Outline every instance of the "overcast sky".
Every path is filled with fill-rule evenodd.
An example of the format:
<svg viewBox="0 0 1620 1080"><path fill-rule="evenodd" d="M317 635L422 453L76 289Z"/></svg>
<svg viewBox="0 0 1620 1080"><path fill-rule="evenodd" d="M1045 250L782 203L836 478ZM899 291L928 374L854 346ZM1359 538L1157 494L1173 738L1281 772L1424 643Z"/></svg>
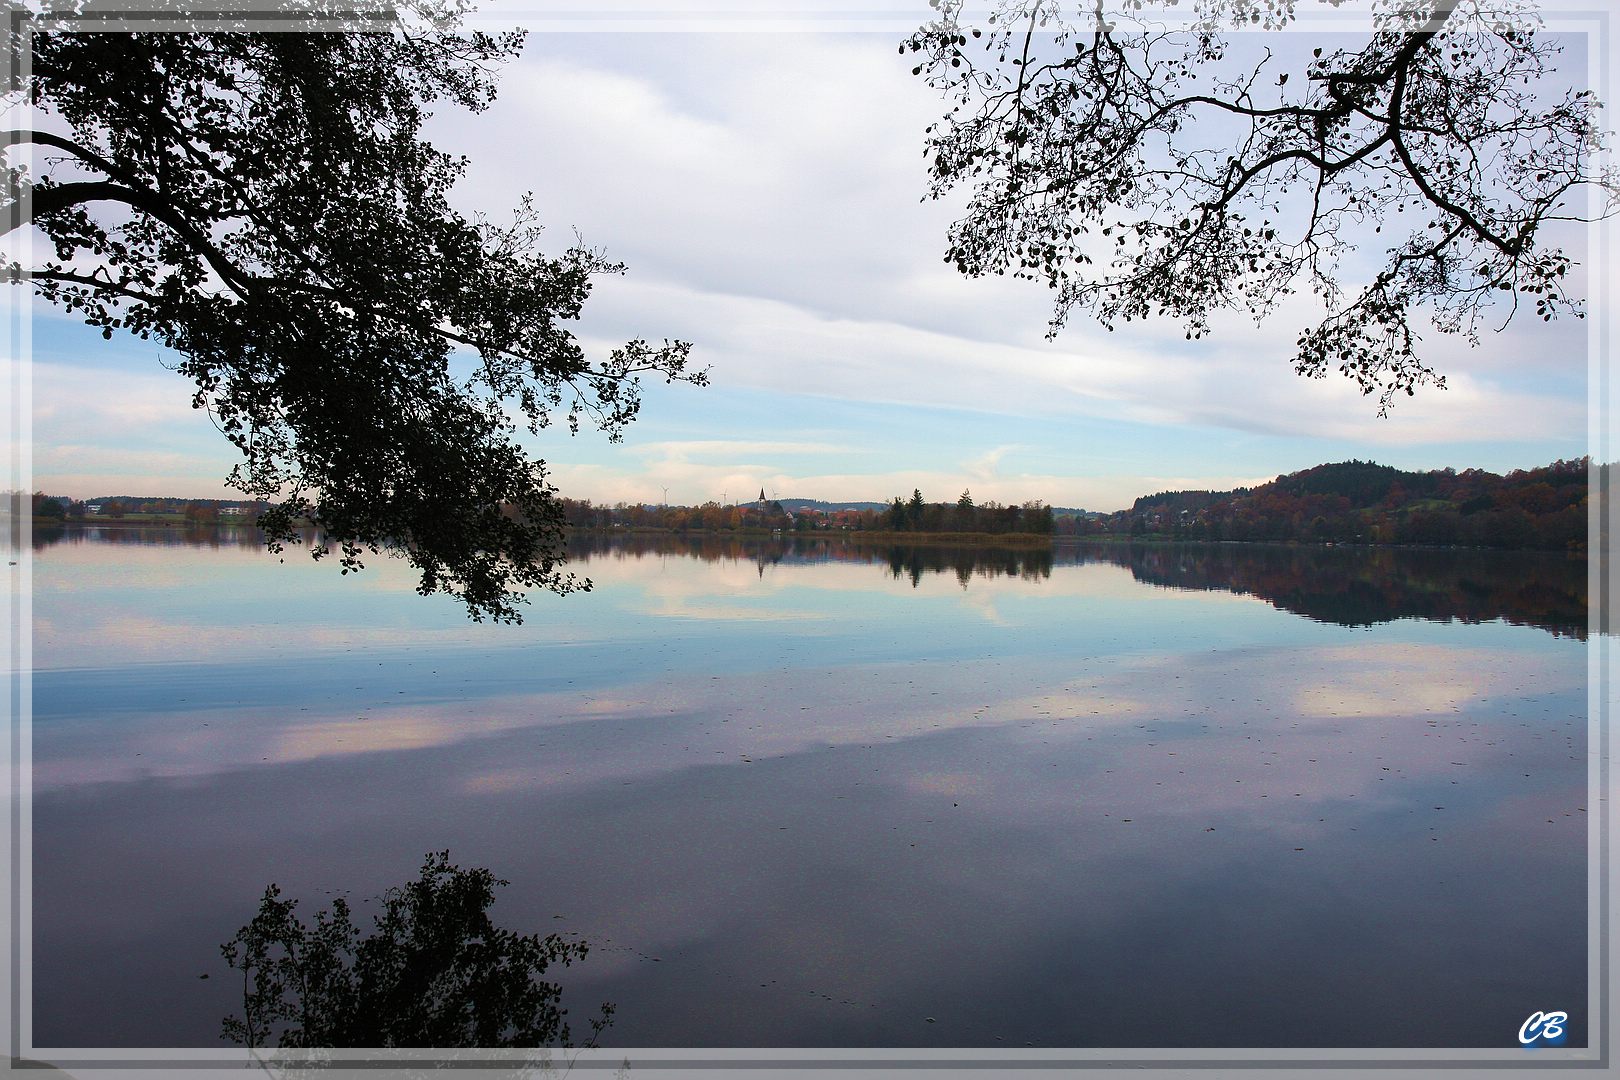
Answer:
<svg viewBox="0 0 1620 1080"><path fill-rule="evenodd" d="M918 488L933 502L959 495L1115 510L1154 490L1248 484L1327 461L1367 458L1407 468L1523 468L1587 452L1587 323L1519 320L1477 348L1430 334L1424 353L1451 386L1400 401L1388 420L1342 379L1306 380L1291 373L1291 345L1313 316L1305 306L1286 307L1260 328L1241 316L1218 321L1213 337L1190 344L1177 324L1135 324L1111 334L1081 313L1047 342L1048 291L1035 283L962 279L941 260L954 205L924 202L923 130L941 106L896 50L896 23L859 33L826 21L792 33L668 32L634 32L537 32L503 78L499 100L485 115L440 117L430 129L435 143L472 159L458 204L499 214L531 190L559 249L579 237L629 266L626 277L602 281L580 327L588 346L602 352L631 337L690 339L712 387L652 387L641 417L618 445L592 433L537 443L563 494L608 501L691 502L758 495L875 501ZM120 338L110 343L39 304L34 328L34 486L82 498L117 494L222 497L233 450L189 404L188 383L164 368L157 348Z"/></svg>

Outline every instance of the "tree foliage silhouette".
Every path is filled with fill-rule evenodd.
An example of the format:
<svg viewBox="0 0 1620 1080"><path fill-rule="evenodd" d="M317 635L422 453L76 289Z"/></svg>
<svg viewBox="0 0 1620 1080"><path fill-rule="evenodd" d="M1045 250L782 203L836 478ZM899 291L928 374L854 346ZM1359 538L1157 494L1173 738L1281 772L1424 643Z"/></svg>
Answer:
<svg viewBox="0 0 1620 1080"><path fill-rule="evenodd" d="M540 978L554 965L568 966L586 956L588 945L557 936L522 935L495 927L486 913L501 882L485 869L462 870L448 862L448 851L428 855L417 881L386 891L373 933L362 938L341 897L306 926L295 916L296 900L283 900L276 885L267 887L258 914L220 949L228 965L243 974L243 1012L223 1020L223 1037L248 1047L323 1048L431 1048L569 1046L571 1034L558 985ZM611 1021L613 1006L606 1003L590 1022L590 1046Z"/></svg>
<svg viewBox="0 0 1620 1080"><path fill-rule="evenodd" d="M1238 307L1262 319L1302 287L1320 296L1329 314L1298 337L1295 371L1318 379L1336 367L1386 412L1395 396L1445 379L1418 357L1414 312L1425 307L1439 330L1477 341L1489 311L1506 304L1506 319L1531 299L1541 319L1582 312L1553 223L1587 219L1589 194L1606 214L1615 207L1616 182L1597 161L1596 101L1589 90L1561 86L1555 65L1561 50L1528 4L1487 4L1474 0L1372 0L1372 30L1359 48L1335 47L1339 35L1294 61L1233 44L1231 30L1283 28L1296 20L1296 0L1193 0L1180 26L1144 14L1141 0L1064 5L1057 0L1001 0L983 25L973 25L963 0L931 0L940 16L900 45L950 105L942 120L928 129L932 197L971 187L967 212L949 231L947 259L966 275L1003 274L1043 281L1055 292L1052 335L1080 308L1108 325L1154 316L1178 320L1198 339L1217 309ZM1357 245L1381 243L1383 228L1398 232L1371 278L1347 287L1340 275Z"/></svg>
<svg viewBox="0 0 1620 1080"><path fill-rule="evenodd" d="M335 554L347 574L383 550L410 560L421 592L457 595L473 617L518 621L524 589L589 587L563 571L562 518L544 466L516 442L519 422L533 432L563 418L576 433L583 418L616 439L639 411L642 376L704 384L705 373L688 370L688 342L633 340L602 358L588 358L571 329L597 278L624 268L579 245L546 255L535 210L526 198L506 223L454 210L448 195L468 165L425 142L421 126L435 106L479 112L494 98L494 69L520 49L523 33L460 32L463 6L454 0L424 0L398 8L297 0L278 16L278 32L257 32L251 15L193 18L174 0L144 6L154 31L95 33L94 8L15 10L7 30L12 57L30 61L4 95L6 106L32 105L37 123L5 131L7 233L31 225L43 239L34 265L10 262L8 276L111 336L120 330L167 345L195 385L194 401L244 455L228 480L245 494L275 503L261 521L275 550L299 541L304 519L320 530L312 555Z"/></svg>

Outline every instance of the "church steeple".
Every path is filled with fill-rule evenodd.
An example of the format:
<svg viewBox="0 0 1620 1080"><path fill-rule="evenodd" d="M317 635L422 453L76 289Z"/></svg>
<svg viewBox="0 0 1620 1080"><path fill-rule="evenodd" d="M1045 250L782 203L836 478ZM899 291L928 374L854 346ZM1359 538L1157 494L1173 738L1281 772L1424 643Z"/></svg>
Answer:
<svg viewBox="0 0 1620 1080"><path fill-rule="evenodd" d="M759 496L758 501L762 508L766 502L766 495L762 486Z"/></svg>

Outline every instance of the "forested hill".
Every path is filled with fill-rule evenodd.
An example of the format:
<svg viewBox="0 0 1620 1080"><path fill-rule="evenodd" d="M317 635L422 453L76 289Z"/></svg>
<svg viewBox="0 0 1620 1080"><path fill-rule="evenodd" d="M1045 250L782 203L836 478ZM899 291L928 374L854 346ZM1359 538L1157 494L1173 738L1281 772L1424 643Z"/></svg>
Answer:
<svg viewBox="0 0 1620 1080"><path fill-rule="evenodd" d="M1415 472L1358 460L1317 466L1258 486L1222 492L1192 491L1163 492L1137 499L1132 507L1096 522L1060 521L1059 532L1104 533L1188 539L1427 544L1584 551L1587 539L1588 458L1500 475L1476 469Z"/></svg>

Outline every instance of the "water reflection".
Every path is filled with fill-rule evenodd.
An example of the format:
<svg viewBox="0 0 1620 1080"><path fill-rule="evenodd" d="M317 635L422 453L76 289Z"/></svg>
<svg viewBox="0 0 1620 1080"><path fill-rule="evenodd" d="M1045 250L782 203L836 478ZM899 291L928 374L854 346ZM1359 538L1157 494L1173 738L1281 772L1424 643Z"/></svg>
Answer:
<svg viewBox="0 0 1620 1080"><path fill-rule="evenodd" d="M675 553L708 561L753 561L761 570L784 563L851 563L887 566L890 576L917 585L928 575L953 574L965 590L975 577L1049 581L1054 568L1103 564L1128 568L1136 580L1156 586L1193 591L1222 591L1259 597L1276 607L1323 622L1358 628L1405 618L1478 623L1496 620L1538 627L1557 635L1584 639L1588 631L1586 559L1526 552L1288 546L1256 544L1183 544L1059 543L1050 548L868 543L857 538L768 540L588 537L576 539L569 550L579 560Z"/></svg>
<svg viewBox="0 0 1620 1080"><path fill-rule="evenodd" d="M576 534L569 540L569 558L583 565L604 561L632 562L656 556L753 565L760 579L775 568L835 563L875 566L917 588L929 575L953 575L965 591L975 579L1009 578L1038 583L1050 581L1054 568L1102 563L1128 569L1137 581L1166 588L1257 596L1280 609L1336 625L1364 627L1406 618L1477 623L1501 620L1583 640L1588 634L1587 559L1530 552L1293 546L1268 544L1059 542L1052 546L1003 547L992 544L871 543L854 536L727 537L633 534ZM223 548L262 547L262 535L253 528L167 528L68 525L35 529L34 546L99 544Z"/></svg>
<svg viewBox="0 0 1620 1080"><path fill-rule="evenodd" d="M31 531L31 544L36 553L57 545L107 544L146 547L187 547L216 549L245 547L264 548L263 531L250 526L209 525L169 526L107 524L103 525L69 524L43 525L35 523ZM302 536L306 543L315 536L312 530Z"/></svg>
<svg viewBox="0 0 1620 1080"><path fill-rule="evenodd" d="M373 932L363 935L353 921L347 900L340 895L308 925L295 913L299 901L282 899L277 885L267 887L256 916L219 949L229 968L241 971L242 1007L222 1021L222 1037L250 1048L525 1048L574 1045L560 986L543 978L549 970L584 960L589 944L557 933L524 935L495 926L488 914L497 888L509 884L482 868L463 869L450 863L446 851L428 854L415 881L388 889L379 899ZM588 1018L590 1034L584 1045L593 1046L611 1022L614 1006L605 1002L597 1016Z"/></svg>
<svg viewBox="0 0 1620 1080"><path fill-rule="evenodd" d="M1480 623L1498 619L1584 640L1588 632L1587 559L1540 553L1417 549L1304 547L1251 544L1100 544L1081 548L1079 558L1104 560L1130 569L1136 580L1168 588L1233 592L1258 596L1284 610L1344 626L1368 626L1403 618Z"/></svg>
<svg viewBox="0 0 1620 1080"><path fill-rule="evenodd" d="M1531 1008L1587 1008L1587 663L1579 641L1510 624L1464 625L1456 615L1363 625L1369 609L1320 605L1310 578L1354 577L1367 552L1310 552L1245 567L1211 546L961 552L820 540L699 545L708 558L661 537L581 544L596 592L535 606L523 627L472 626L456 608L415 597L404 566L341 585L321 567L222 549L59 543L36 558L33 754L33 1018L42 1046L212 1046L241 992L196 960L232 935L267 878L307 898L339 886L377 896L426 850L449 848L512 879L499 908L507 925L571 932L594 944L589 964L568 971L568 995L619 1004L611 1040L621 1046L1509 1046ZM1373 594L1406 599L1447 574L1397 554ZM1296 618L1278 600L1344 620Z"/></svg>
<svg viewBox="0 0 1620 1080"><path fill-rule="evenodd" d="M1052 549L1044 545L1009 547L987 544L946 544L865 542L857 536L819 535L776 537L675 536L666 534L631 534L627 535L577 534L569 542L569 558L583 563L604 559L637 559L649 556L691 557L706 562L747 562L755 565L761 577L769 567L841 563L886 566L894 580L909 579L915 587L927 574L954 574L964 589L975 576L986 578L1005 576L1037 582L1049 578L1054 564Z"/></svg>

